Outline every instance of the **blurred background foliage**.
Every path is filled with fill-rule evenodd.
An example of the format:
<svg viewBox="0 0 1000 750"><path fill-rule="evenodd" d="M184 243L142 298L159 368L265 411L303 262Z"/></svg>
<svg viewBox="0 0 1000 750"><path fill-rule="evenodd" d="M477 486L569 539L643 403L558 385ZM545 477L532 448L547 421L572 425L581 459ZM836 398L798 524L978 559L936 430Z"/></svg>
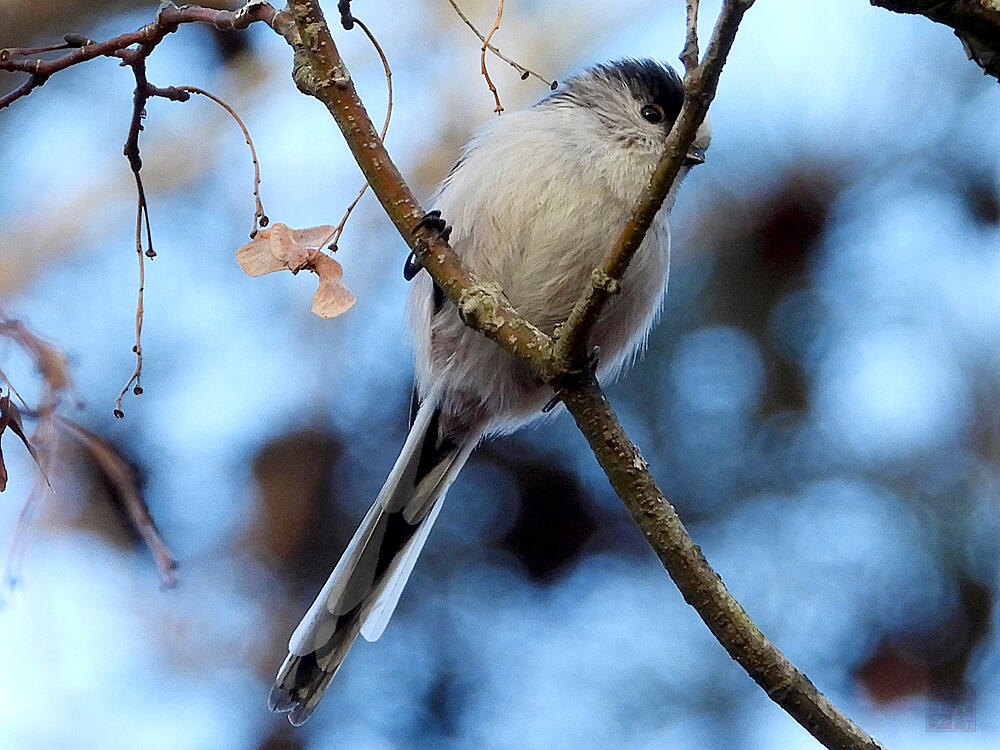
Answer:
<svg viewBox="0 0 1000 750"><path fill-rule="evenodd" d="M411 367L403 317L402 244L372 198L361 201L336 254L359 303L343 317L325 322L308 313L314 283L303 277L246 278L232 259L252 214L250 161L237 128L211 103L151 101L141 143L158 258L147 266L144 395L126 398L123 421L112 418L113 399L130 372L136 274L133 241L134 186L121 152L131 106L131 76L109 59L66 71L0 116L0 306L67 351L84 411L70 413L132 462L159 527L181 563L178 589L159 591L153 560L116 515L114 494L95 466L69 452L52 476L58 493L37 503L17 584L0 612L0 739L10 748L630 748L810 748L818 746L732 663L680 597L627 517L568 417L483 446L456 484L392 624L378 645L357 644L313 721L296 732L265 710L266 691L290 633L385 477L405 433ZM609 396L706 555L765 632L844 709L891 748L993 748L1000 737L1000 650L996 609L1000 476L1000 126L996 82L983 77L945 27L871 8L864 0L818 3L776 0L752 8L721 80L708 163L691 174L673 215L674 256L668 300L645 356ZM361 180L326 111L292 87L288 47L266 28L230 35L187 26L161 44L148 63L152 83L200 85L232 103L257 141L269 217L296 226L336 222ZM479 75L478 43L445 2L358 3L353 11L375 31L393 65L397 104L387 143L404 174L426 200L475 126L492 116L492 99ZM594 61L629 55L675 60L683 39L683 2L578 3L553 0L509 4L496 42L505 53L550 77L563 78ZM71 30L100 40L144 24L155 10L148 2L0 3L0 46L51 42ZM361 33L336 34L376 122L386 96L380 63ZM8 543L33 480L31 460L5 441L12 481L0 501L0 540ZM526 106L547 92L493 59L490 67L508 110ZM30 401L39 379L13 346L0 343L1 366ZM940 714L971 708L976 732L927 731ZM464 10L487 29L496 5L466 0ZM703 8L706 35L715 6Z"/></svg>

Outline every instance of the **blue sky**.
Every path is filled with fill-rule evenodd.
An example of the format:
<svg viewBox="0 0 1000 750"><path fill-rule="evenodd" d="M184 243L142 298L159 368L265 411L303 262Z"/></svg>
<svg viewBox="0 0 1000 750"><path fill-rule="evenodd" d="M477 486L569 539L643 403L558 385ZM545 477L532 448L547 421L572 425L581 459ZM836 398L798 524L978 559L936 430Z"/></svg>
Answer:
<svg viewBox="0 0 1000 750"><path fill-rule="evenodd" d="M897 623L931 623L956 607L945 548L995 588L998 464L970 449L969 434L1000 381L1000 260L997 228L978 225L947 187L950 164L972 163L995 183L1000 143L995 84L983 79L946 28L872 8L864 1L822 3L759 2L748 15L719 88L710 161L685 184L674 218L675 270L659 337L634 376L610 389L630 431L668 487L683 480L705 504L733 502L728 512L691 526L707 555L759 623L836 701L890 747L984 749L998 742L997 644L988 637L969 671L977 690L977 733L927 733L922 697L876 707L850 679L850 672ZM2 307L66 349L86 409L79 418L142 457L147 498L182 565L180 588L161 592L147 554L89 530L84 480L67 469L57 474L58 497L40 502L18 587L0 612L0 733L16 748L254 748L278 720L263 714L273 651L306 601L242 542L260 513L248 458L277 435L317 424L346 436L349 446L340 468L345 504L359 519L401 444L410 363L403 316L402 245L370 196L359 205L337 253L358 305L333 322L311 317L312 279L287 275L250 279L233 262L252 213L249 158L238 129L208 101L151 103L143 139L157 259L147 265L144 396L125 399L126 420L111 418L112 401L130 372L135 286L132 180L120 152L131 101L129 76L108 60L65 73L2 114L0 226L45 234L48 259ZM531 583L504 553L476 546L500 535L513 492L510 478L475 462L456 485L398 615L379 644L358 646L303 736L309 747L685 747L818 747L730 662L651 557L594 551L547 587ZM741 326L699 314L716 262L703 238L721 234L716 206L747 207L792 171L818 164L844 185L804 288L785 296L770 329L812 384L810 409L788 424L756 420L766 386L764 342ZM271 219L295 226L335 222L360 180L325 111L290 85L290 53L279 38L255 29L256 59L222 69L201 31L182 28L149 60L151 81L200 85L226 98L244 115L261 157L265 206ZM426 196L470 128L492 116L473 38L463 36L429 56L413 39L451 12L408 5L369 21L394 63L397 100L388 146ZM674 59L682 41L682 3L629 3L624 11L578 19L578 3L508 5L500 46L529 65L563 78L591 61L632 54ZM569 467L607 512L624 514L565 416L515 443L548 453ZM4 442L12 480L0 506L0 541L9 540L33 478L29 460ZM338 34L355 76L379 120L384 86L379 65L359 35ZM450 687L451 724L443 732L424 701L442 672L465 675ZM546 93L492 63L509 107L523 106ZM960 507L929 510L915 500L969 476ZM145 22L145 14L108 18L87 33L102 38ZM17 385L32 383L32 370L3 345L3 369ZM896 476L929 467L912 493L900 491ZM784 459L760 447L780 432Z"/></svg>

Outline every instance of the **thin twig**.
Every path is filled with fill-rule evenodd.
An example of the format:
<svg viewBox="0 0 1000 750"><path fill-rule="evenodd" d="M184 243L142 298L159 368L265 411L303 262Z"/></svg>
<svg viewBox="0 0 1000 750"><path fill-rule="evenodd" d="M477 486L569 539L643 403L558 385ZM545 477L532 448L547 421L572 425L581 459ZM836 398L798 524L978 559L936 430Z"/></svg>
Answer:
<svg viewBox="0 0 1000 750"><path fill-rule="evenodd" d="M11 56L25 57L26 56L35 56L39 54L82 46L64 40L63 42L39 47L27 48L6 48L2 53L4 58Z"/></svg>
<svg viewBox="0 0 1000 750"><path fill-rule="evenodd" d="M0 109L2 109L18 99L27 96L36 88L44 84L45 78L33 73L29 78L16 88L4 95L0 97Z"/></svg>
<svg viewBox="0 0 1000 750"><path fill-rule="evenodd" d="M125 63L131 67L136 81L136 86L133 96L133 111L129 131L123 151L128 160L136 183L137 203L134 243L139 265L139 279L135 320L135 342L132 350L136 357L136 363L132 373L116 399L113 414L120 419L125 417L121 402L131 386L135 395L142 394L141 377L143 362L141 339L144 309L145 256L155 257L149 220L148 208L141 176L142 163L138 143L139 135L143 128L142 121L145 115L145 105L152 94L151 87L146 78L145 59L153 48L148 45L141 45L126 57ZM148 240L146 254L143 247L143 226L144 220Z"/></svg>
<svg viewBox="0 0 1000 750"><path fill-rule="evenodd" d="M686 41L679 58L683 64L686 72L690 74L697 66L699 57L698 22L699 0L686 0Z"/></svg>
<svg viewBox="0 0 1000 750"><path fill-rule="evenodd" d="M504 110L497 90L489 74L486 62L486 52L490 45L490 41L494 34L498 30L501 20L504 7L504 0L499 0L496 16L493 24L483 40L481 51L481 72L485 79L489 89L495 98L495 107L494 112L500 114Z"/></svg>
<svg viewBox="0 0 1000 750"><path fill-rule="evenodd" d="M529 76L534 77L548 86L551 90L555 90L558 86L558 81L554 80L549 80L538 73L509 58L501 53L499 48L487 43L487 48L497 57L511 66L519 73L522 80L526 80ZM455 0L448 0L459 17L473 32L480 40L481 42L486 43L486 38L471 21L462 10Z"/></svg>
<svg viewBox="0 0 1000 750"><path fill-rule="evenodd" d="M0 49L0 71L29 73L33 78L0 98L0 110L42 85L53 75L74 65L103 56L121 56L124 50L138 44L145 44L154 47L169 33L186 23L202 23L224 30L246 29L252 23L261 22L270 26L293 46L296 42L295 28L289 13L275 8L266 2L252 0L236 11L219 10L192 5L162 4L155 20L139 29L101 42L95 42L76 35L67 35L67 44L76 48L51 60L31 59L15 59L17 50Z"/></svg>
<svg viewBox="0 0 1000 750"><path fill-rule="evenodd" d="M353 30L353 25L357 20L351 12L350 6L351 0L340 0L338 3L338 11L341 17L341 24L345 31L349 31Z"/></svg>
<svg viewBox="0 0 1000 750"><path fill-rule="evenodd" d="M258 229L268 226L269 220L264 210L260 196L260 167L254 144L247 127L233 108L223 100L207 91L194 86L184 86L176 87L182 91L198 94L211 100L223 108L238 124L250 149L254 170L253 192L255 203L255 208L250 235L251 239L255 236Z"/></svg>
<svg viewBox="0 0 1000 750"><path fill-rule="evenodd" d="M11 382L1 368L0 371L0 382L6 385L10 393L12 393L22 405L22 413L27 407L27 403Z"/></svg>
<svg viewBox="0 0 1000 750"><path fill-rule="evenodd" d="M380 57L383 66L387 89L387 105L385 118L379 134L380 139L384 142L391 118L393 106L393 95L392 72L386 56L373 34L365 24L358 18L351 16L351 22L360 26L372 43ZM319 246L329 245L329 250L336 251L341 236L349 218L369 187L369 183L366 181L346 210L340 221L331 234Z"/></svg>
<svg viewBox="0 0 1000 750"><path fill-rule="evenodd" d="M121 402L131 386L135 395L141 395L142 389L140 382L143 364L141 340L144 310L144 287L145 281L144 258L142 239L143 220L146 203L140 173L134 173L138 195L134 241L138 259L139 271L139 279L136 310L134 318L135 324L135 341L132 350L136 357L136 363L132 373L115 400L114 417L121 419L125 417ZM148 233L148 216L146 223ZM148 249L152 250L151 243Z"/></svg>
<svg viewBox="0 0 1000 750"><path fill-rule="evenodd" d="M145 60L154 48L147 45L139 45L139 49L123 51L121 55L125 64L132 68L136 79L133 113L128 136L123 151L128 159L135 178L137 190L137 211L135 235L135 246L139 261L139 286L135 320L135 343L132 349L136 356L136 364L133 372L116 399L114 413L117 418L124 418L122 401L130 386L134 395L142 395L141 377L143 364L141 340L144 310L145 257L154 258L156 254L153 244L148 204L141 177L142 164L138 142L139 134L142 130L142 120L145 116L145 106L150 97L161 97L176 101L185 101L194 93L207 97L221 106L232 116L240 127L249 146L255 170L253 191L255 202L251 239L259 226L266 226L268 219L263 209L259 194L260 173L255 148L246 126L236 112L225 102L211 93L194 86L170 87L158 87L147 82L145 70ZM143 246L143 226L145 230L145 250Z"/></svg>

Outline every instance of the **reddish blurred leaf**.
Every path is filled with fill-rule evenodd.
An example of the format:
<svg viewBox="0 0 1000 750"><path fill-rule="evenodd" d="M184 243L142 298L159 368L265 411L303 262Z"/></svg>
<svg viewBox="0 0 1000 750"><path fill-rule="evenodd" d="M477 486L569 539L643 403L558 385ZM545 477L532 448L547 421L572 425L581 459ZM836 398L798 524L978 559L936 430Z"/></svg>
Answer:
<svg viewBox="0 0 1000 750"><path fill-rule="evenodd" d="M254 239L237 250L236 257L244 272L251 276L258 276L286 269L295 274L304 269L312 271L319 276L319 286L313 299L312 313L324 318L332 318L344 312L354 304L356 298L342 282L343 271L340 264L319 248L332 234L333 226L325 225L295 230L281 223L276 223L270 227L259 231Z"/></svg>
<svg viewBox="0 0 1000 750"><path fill-rule="evenodd" d="M4 491L6 487L8 475L4 462L2 451L2 445L0 445L0 492ZM0 426L6 427L0 423Z"/></svg>
<svg viewBox="0 0 1000 750"><path fill-rule="evenodd" d="M177 563L162 537L144 500L134 473L128 463L112 446L97 435L74 421L60 417L59 422L86 450L114 489L128 519L152 553L160 575L162 586L169 588L177 584L175 571Z"/></svg>
<svg viewBox="0 0 1000 750"><path fill-rule="evenodd" d="M71 386L68 365L64 354L57 348L39 338L21 322L7 318L0 310L0 335L11 339L21 346L32 359L42 375L45 386L42 401L35 411L43 414L54 410L65 391L69 390ZM6 377L0 371L0 379L13 389Z"/></svg>
<svg viewBox="0 0 1000 750"><path fill-rule="evenodd" d="M20 412L8 395L0 396L0 437L8 429L20 439L33 458L40 471L41 467L37 453L24 432ZM0 492L5 491L8 476L3 460L2 447L0 447Z"/></svg>

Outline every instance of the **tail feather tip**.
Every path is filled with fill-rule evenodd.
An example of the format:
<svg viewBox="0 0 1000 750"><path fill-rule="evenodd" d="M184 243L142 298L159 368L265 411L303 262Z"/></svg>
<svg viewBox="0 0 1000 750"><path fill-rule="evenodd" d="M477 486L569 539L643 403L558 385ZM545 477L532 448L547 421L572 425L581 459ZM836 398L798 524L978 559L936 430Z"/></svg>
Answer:
<svg viewBox="0 0 1000 750"><path fill-rule="evenodd" d="M268 696L268 707L270 711L282 713L290 711L298 702L292 696L290 691L278 684L274 684L271 689Z"/></svg>
<svg viewBox="0 0 1000 750"><path fill-rule="evenodd" d="M286 713L289 722L294 726L300 726L308 720L316 708L316 704L310 705L294 696L292 692L276 683L271 689L268 698L268 706L271 711L279 713Z"/></svg>
<svg viewBox="0 0 1000 750"><path fill-rule="evenodd" d="M288 720L292 726L300 726L308 720L315 710L316 706L308 706L299 702L288 714Z"/></svg>

